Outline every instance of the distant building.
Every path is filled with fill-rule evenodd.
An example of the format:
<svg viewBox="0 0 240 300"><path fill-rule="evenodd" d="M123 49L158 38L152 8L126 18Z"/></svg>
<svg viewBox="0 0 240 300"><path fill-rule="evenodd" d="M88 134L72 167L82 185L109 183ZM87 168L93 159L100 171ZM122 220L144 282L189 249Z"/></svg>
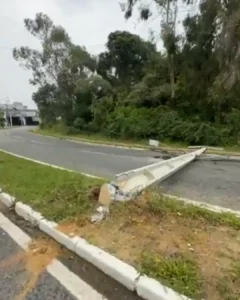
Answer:
<svg viewBox="0 0 240 300"><path fill-rule="evenodd" d="M0 104L0 111L4 111L5 125L12 126L13 126L24 125L22 126L29 125L35 125L39 124L39 114L37 109L28 109L28 107L20 102L14 102L10 104Z"/></svg>

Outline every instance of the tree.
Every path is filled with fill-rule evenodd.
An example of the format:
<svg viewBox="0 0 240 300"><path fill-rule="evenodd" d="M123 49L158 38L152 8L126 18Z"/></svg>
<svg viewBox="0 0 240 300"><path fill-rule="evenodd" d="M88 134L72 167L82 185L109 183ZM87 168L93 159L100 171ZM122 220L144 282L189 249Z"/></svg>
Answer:
<svg viewBox="0 0 240 300"><path fill-rule="evenodd" d="M36 103L39 110L40 117L41 119L43 124L47 124L52 125L54 124L57 118L61 116L58 108L57 101L57 95L58 91L56 86L52 84L46 84L43 86L39 87L39 88L32 96L33 101Z"/></svg>
<svg viewBox="0 0 240 300"><path fill-rule="evenodd" d="M240 2L237 0L227 0L223 1L220 1L219 7L218 26L219 30L217 36L217 46L219 53L219 58L221 66L221 72L218 78L219 85L224 85L225 88L229 90L239 81L240 77Z"/></svg>
<svg viewBox="0 0 240 300"><path fill-rule="evenodd" d="M161 17L161 22L160 29L161 35L166 52L167 55L169 79L171 87L171 97L174 98L175 96L175 78L176 80L175 71L175 66L174 59L175 61L175 56L178 50L178 44L180 37L176 33L176 25L178 6L178 0L154 0L155 3L160 13ZM141 19L145 21L148 20L151 15L151 12L148 6L143 5L140 10L140 15ZM139 1L127 0L127 8L125 14L125 16L127 19L131 17L133 8Z"/></svg>
<svg viewBox="0 0 240 300"><path fill-rule="evenodd" d="M27 69L32 71L33 77L30 81L31 84L41 86L47 83L51 83L56 84L57 78L59 72L63 66L69 54L72 44L68 35L64 29L60 26L55 26L52 21L48 16L41 13L37 13L35 20L27 19L24 20L25 28L34 36L39 39L42 47L42 51L35 50L28 47L20 47L19 49L15 48L13 50L13 56L15 60L19 61L21 65Z"/></svg>
<svg viewBox="0 0 240 300"><path fill-rule="evenodd" d="M100 132L109 136L127 138L154 138L165 139L193 144L205 144L214 145L224 143L237 143L239 138L240 103L239 52L239 18L236 13L240 6L237 0L202 0L198 6L197 1L184 1L189 9L195 2L196 14L186 15L183 21L183 31L180 35L176 33L178 6L182 1L172 0L154 0L161 19L158 34L163 41L164 49L158 52L152 42L145 41L138 36L125 31L116 31L109 34L106 46L106 51L93 58L84 47L73 44L65 30L60 26L56 26L47 15L37 14L35 20L25 19L25 27L40 41L41 47L39 51L25 47L13 50L14 57L24 67L32 71L31 84L36 85L38 89L33 95L33 99L38 106L43 123L54 127L61 120L65 133L76 131ZM140 6L140 18L148 21L152 14L148 6ZM125 14L127 18L131 17L133 8L142 0L129 1Z"/></svg>
<svg viewBox="0 0 240 300"><path fill-rule="evenodd" d="M24 21L26 29L34 36L40 40L42 51L35 50L27 47L14 48L13 53L14 59L20 62L20 65L27 69L32 71L33 78L30 81L30 83L39 87L39 90L33 95L33 99L38 106L41 114L46 114L46 118L42 119L49 122L54 120L56 115L61 116L64 121L69 124L69 119L72 119L74 104L76 97L75 93L77 82L81 79L85 79L92 75L96 68L96 61L84 48L74 45L63 27L54 25L51 19L46 14L38 13L34 20L26 19ZM48 110L55 110L56 112L51 112Z"/></svg>
<svg viewBox="0 0 240 300"><path fill-rule="evenodd" d="M108 35L107 51L99 55L99 59L97 69L98 73L105 79L112 83L115 86L122 86L130 88L133 85L140 80L141 80L145 73L145 69L148 61L152 55L156 52L155 46L149 42L144 41L138 36L125 31L116 31Z"/></svg>

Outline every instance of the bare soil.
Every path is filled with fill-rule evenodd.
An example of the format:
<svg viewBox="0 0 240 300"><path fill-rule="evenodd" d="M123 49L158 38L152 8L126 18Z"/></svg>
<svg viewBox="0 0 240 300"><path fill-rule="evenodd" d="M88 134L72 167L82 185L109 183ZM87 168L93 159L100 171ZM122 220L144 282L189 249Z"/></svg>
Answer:
<svg viewBox="0 0 240 300"><path fill-rule="evenodd" d="M240 253L240 235L239 231L227 226L219 225L213 225L205 220L184 217L181 213L172 213L155 215L144 209L146 202L146 197L141 197L137 202L130 204L128 210L124 209L113 208L111 215L101 223L97 224L91 224L87 218L82 218L72 222L64 222L59 225L59 230L70 235L76 234L132 265L138 267L144 253L149 252L153 253L165 258L177 253L183 254L186 257L195 262L199 270L199 275L202 281L202 292L204 299L219 300L239 300L240 290L240 278L237 280L230 280L234 264L239 261ZM223 282L228 292L224 295L218 285Z"/></svg>
<svg viewBox="0 0 240 300"><path fill-rule="evenodd" d="M30 279L26 282L21 291L14 300L24 300L29 292L35 287L40 275L44 271L54 258L57 258L62 252L61 246L49 238L40 238L33 240L31 244L30 243L29 248L24 254L20 255L21 259L24 263L25 268L31 275ZM14 260L14 258L10 259L9 263L16 262L20 257L17 256Z"/></svg>

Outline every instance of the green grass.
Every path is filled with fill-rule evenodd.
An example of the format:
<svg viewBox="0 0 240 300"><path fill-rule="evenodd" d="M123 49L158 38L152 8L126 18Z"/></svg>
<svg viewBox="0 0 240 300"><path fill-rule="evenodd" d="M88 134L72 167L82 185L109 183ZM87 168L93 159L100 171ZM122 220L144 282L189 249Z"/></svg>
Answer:
<svg viewBox="0 0 240 300"><path fill-rule="evenodd" d="M217 289L222 298L220 299L225 300L238 300L240 299L238 295L237 297L236 294L240 293L240 287L239 289L240 283L240 262L238 261L234 263L231 270L229 270L229 273L219 280L217 285ZM236 286L238 286L238 288L236 291Z"/></svg>
<svg viewBox="0 0 240 300"><path fill-rule="evenodd" d="M30 130L31 132L44 135L51 136L61 139L70 139L97 144L102 143L108 145L122 146L131 147L144 148L148 148L148 141L130 140L125 140L109 138L105 136L98 134L68 134L63 131L62 132L54 128L52 129L38 129Z"/></svg>
<svg viewBox="0 0 240 300"><path fill-rule="evenodd" d="M140 264L140 272L145 274L158 280L163 284L171 288L180 293L192 298L197 299L202 299L201 294L201 282L197 265L191 260L187 258L180 254L170 257L165 258L155 254L151 253L143 254Z"/></svg>
<svg viewBox="0 0 240 300"><path fill-rule="evenodd" d="M237 216L231 213L220 213L214 212L204 208L189 204L186 204L182 201L169 198L158 194L152 193L151 199L147 204L148 210L156 214L161 215L167 213L173 213L179 216L195 219L200 219L214 225L226 225L239 230L240 228L240 217Z"/></svg>
<svg viewBox="0 0 240 300"><path fill-rule="evenodd" d="M54 126L52 129L38 129L30 130L31 132L44 135L49 136L55 137L61 139L69 139L76 140L84 142L88 142L96 144L100 144L120 146L140 148L149 149L148 140L136 140L132 139L130 140L116 139L104 136L100 134L67 134L64 129L59 129L57 125L56 129ZM189 151L186 143L180 142L173 142L168 140L160 141L160 145L159 150L176 151ZM224 147L224 150L220 151L214 149L210 149L206 152L210 154L229 155L239 155L240 150L240 146L236 145L234 146Z"/></svg>
<svg viewBox="0 0 240 300"><path fill-rule="evenodd" d="M57 221L71 218L75 218L86 213L90 212L93 208L96 201L91 198L90 191L95 187L99 187L104 181L87 177L77 173L60 170L38 164L6 154L0 151L0 186L4 191L9 193L14 196L19 200L39 211L46 217L52 220Z"/></svg>

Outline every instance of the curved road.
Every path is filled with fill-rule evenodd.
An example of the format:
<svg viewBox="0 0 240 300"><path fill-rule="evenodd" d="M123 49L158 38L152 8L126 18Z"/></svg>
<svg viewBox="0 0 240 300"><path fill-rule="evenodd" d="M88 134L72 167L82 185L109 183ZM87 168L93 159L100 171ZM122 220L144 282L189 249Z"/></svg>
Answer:
<svg viewBox="0 0 240 300"><path fill-rule="evenodd" d="M97 176L107 177L111 178L116 174L122 172L156 162L156 152L148 151L142 151L87 144L79 142L64 140L38 135L28 132L29 127L22 127L13 129L0 130L0 149L37 160L71 169L77 171L91 174ZM222 206L240 211L240 163L234 162L218 162L198 161L191 164L165 181L161 183L161 190L178 196Z"/></svg>
<svg viewBox="0 0 240 300"><path fill-rule="evenodd" d="M17 127L19 128L0 130L0 148L7 151L30 158L37 160L71 169L77 171L91 174L96 176L105 177L111 177L118 173L122 172L156 162L154 158L156 152L132 150L87 144L79 142L64 140L43 136L28 132L29 127Z"/></svg>

